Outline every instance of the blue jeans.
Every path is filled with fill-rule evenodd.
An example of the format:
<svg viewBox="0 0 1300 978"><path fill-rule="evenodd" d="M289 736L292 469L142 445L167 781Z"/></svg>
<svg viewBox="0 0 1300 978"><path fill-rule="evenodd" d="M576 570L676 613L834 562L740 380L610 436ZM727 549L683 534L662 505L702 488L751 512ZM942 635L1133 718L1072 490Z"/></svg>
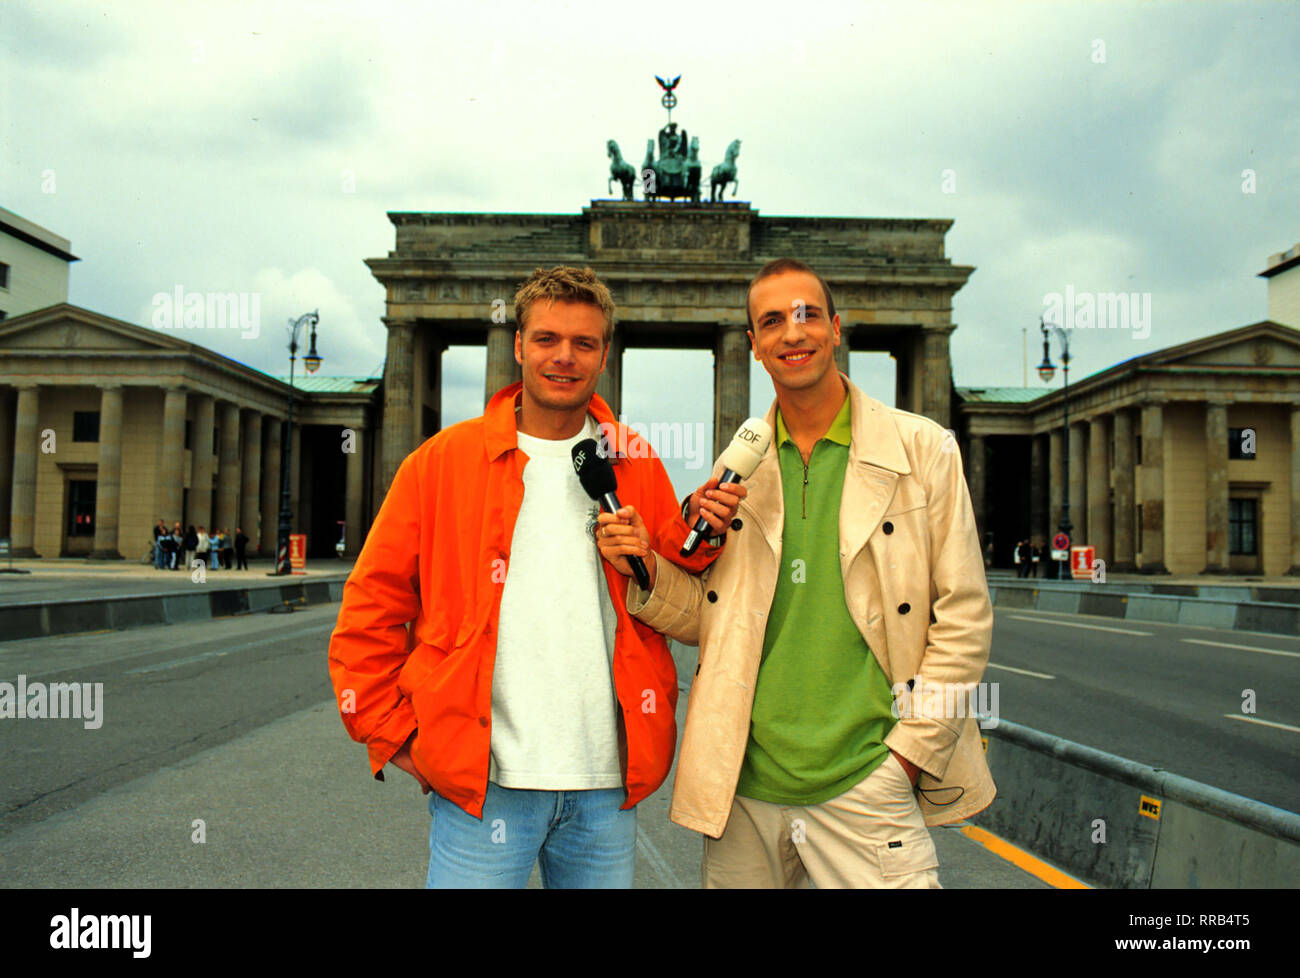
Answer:
<svg viewBox="0 0 1300 978"><path fill-rule="evenodd" d="M619 810L626 797L624 788L557 791L510 789L488 782L482 820L474 818L435 791L430 793L429 808L432 818L427 888L524 888L535 862L539 863L543 888L632 888L636 831L636 809Z"/></svg>

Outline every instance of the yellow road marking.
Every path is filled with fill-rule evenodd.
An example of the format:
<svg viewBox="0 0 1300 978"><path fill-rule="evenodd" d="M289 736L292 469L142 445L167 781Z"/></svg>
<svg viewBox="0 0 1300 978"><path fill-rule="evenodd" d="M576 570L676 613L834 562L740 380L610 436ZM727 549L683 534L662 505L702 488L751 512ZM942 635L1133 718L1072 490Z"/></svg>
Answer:
<svg viewBox="0 0 1300 978"><path fill-rule="evenodd" d="M1010 843L977 826L967 825L960 827L961 833L982 845L990 851L1057 889L1092 889L1089 885L1066 874Z"/></svg>

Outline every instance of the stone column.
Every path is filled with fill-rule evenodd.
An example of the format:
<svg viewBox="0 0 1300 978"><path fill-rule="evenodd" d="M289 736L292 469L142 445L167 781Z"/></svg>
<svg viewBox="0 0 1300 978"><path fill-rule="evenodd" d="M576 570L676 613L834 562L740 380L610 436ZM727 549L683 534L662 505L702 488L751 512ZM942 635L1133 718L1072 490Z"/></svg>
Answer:
<svg viewBox="0 0 1300 978"><path fill-rule="evenodd" d="M616 419L621 413L622 362L624 346L622 336L616 331L611 341L605 367L597 382L596 392L610 407Z"/></svg>
<svg viewBox="0 0 1300 978"><path fill-rule="evenodd" d="M515 324L493 324L488 328L486 346L485 403L501 389L521 379L523 371L514 358L514 342L516 331ZM390 340L392 335L390 325Z"/></svg>
<svg viewBox="0 0 1300 978"><path fill-rule="evenodd" d="M1048 505L1049 521L1048 543L1060 527L1062 509L1064 460L1063 445L1064 438L1062 429L1054 426L1049 433L1049 501Z"/></svg>
<svg viewBox="0 0 1300 978"><path fill-rule="evenodd" d="M1031 487L1030 504L1030 540L1040 537L1049 542L1053 529L1048 522L1048 515L1050 511L1046 467L1046 447L1042 435L1032 435L1030 441L1030 483Z"/></svg>
<svg viewBox="0 0 1300 978"><path fill-rule="evenodd" d="M346 469L345 515L345 555L351 557L358 556L362 545L363 518L362 513L364 462L364 430L359 425L353 427L352 452L345 453Z"/></svg>
<svg viewBox="0 0 1300 978"><path fill-rule="evenodd" d="M91 558L122 560L119 550L119 527L121 494L123 391L121 385L111 385L101 388L101 395L95 517L95 531Z"/></svg>
<svg viewBox="0 0 1300 978"><path fill-rule="evenodd" d="M927 328L923 330L924 368L921 413L949 429L952 392L951 367L949 351L949 336L955 326Z"/></svg>
<svg viewBox="0 0 1300 978"><path fill-rule="evenodd" d="M13 455L14 447L13 443L15 422L15 414L11 407L13 401L8 391L0 389L0 473L13 471L14 461ZM0 475L0 538L10 538L10 521L12 501L12 485L11 480Z"/></svg>
<svg viewBox="0 0 1300 978"><path fill-rule="evenodd" d="M1205 450L1206 484L1206 565L1202 573L1211 574L1223 574L1228 572L1229 497L1228 470L1228 434L1226 401L1209 401L1206 405Z"/></svg>
<svg viewBox="0 0 1300 978"><path fill-rule="evenodd" d="M196 416L193 424L191 441L192 471L190 486L190 509L189 522L197 528L201 526L210 530L213 510L211 494L215 459L213 451L215 402L211 395L196 394Z"/></svg>
<svg viewBox="0 0 1300 978"><path fill-rule="evenodd" d="M749 343L744 326L718 326L715 336L714 408L714 439L713 452L715 456L728 445L742 423L748 418L749 400L749 366L748 359Z"/></svg>
<svg viewBox="0 0 1300 978"><path fill-rule="evenodd" d="M164 519L170 531L172 524L183 519L184 461L184 438L187 407L187 393L179 388L165 389L161 443L159 447L159 515Z"/></svg>
<svg viewBox="0 0 1300 978"><path fill-rule="evenodd" d="M263 465L261 501L261 520L258 541L258 551L261 555L274 557L276 552L281 495L282 465L282 433L285 420L271 416L264 425L266 443L263 453Z"/></svg>
<svg viewBox="0 0 1300 978"><path fill-rule="evenodd" d="M977 527L979 544L982 552L985 545L985 533L988 528L987 514L986 445L984 435L971 434L969 445L969 466L968 479L970 496Z"/></svg>
<svg viewBox="0 0 1300 978"><path fill-rule="evenodd" d="M1126 409L1120 409L1113 416L1114 440L1114 456L1112 469L1114 473L1114 532L1113 563L1108 565L1110 570L1118 572L1131 572L1136 570L1135 553L1135 482L1133 429L1132 414Z"/></svg>
<svg viewBox="0 0 1300 978"><path fill-rule="evenodd" d="M383 492L386 493L401 463L413 448L413 408L414 398L412 362L414 339L414 322L409 320L384 319L388 329L387 351L384 374L383 463Z"/></svg>
<svg viewBox="0 0 1300 978"><path fill-rule="evenodd" d="M1106 415L1099 415L1089 419L1087 478L1087 524L1089 536L1084 542L1092 544L1095 548L1096 556L1108 566L1113 562L1113 549L1111 520L1110 485L1111 467L1109 461L1109 426Z"/></svg>
<svg viewBox="0 0 1300 978"><path fill-rule="evenodd" d="M12 556L17 557L33 558L41 556L34 550L37 471L39 444L39 388L34 384L18 387L14 436L14 464L10 527Z"/></svg>
<svg viewBox="0 0 1300 978"><path fill-rule="evenodd" d="M243 450L239 526L249 538L248 552L256 553L259 541L258 517L261 501L260 495L262 468L262 416L259 412L251 411L244 415L242 437Z"/></svg>
<svg viewBox="0 0 1300 978"><path fill-rule="evenodd" d="M1141 416L1142 436L1142 531L1141 573L1168 573L1164 560L1164 511L1165 487L1163 457L1163 406L1159 403L1143 404Z"/></svg>
<svg viewBox="0 0 1300 978"><path fill-rule="evenodd" d="M852 331L852 326L841 323L841 342L834 352L834 357L837 368L847 377L850 373L850 338Z"/></svg>
<svg viewBox="0 0 1300 978"><path fill-rule="evenodd" d="M1074 527L1071 533L1071 546L1088 542L1087 498L1086 493L1086 456L1083 424L1071 422L1069 434L1069 489L1070 517Z"/></svg>
<svg viewBox="0 0 1300 978"><path fill-rule="evenodd" d="M1290 520L1291 564L1286 573L1290 575L1300 575L1300 406L1293 405L1290 415Z"/></svg>
<svg viewBox="0 0 1300 978"><path fill-rule="evenodd" d="M238 519L238 505L242 479L240 452L240 410L237 404L227 402L222 405L220 432L220 455L216 491L216 524L220 529L232 531Z"/></svg>

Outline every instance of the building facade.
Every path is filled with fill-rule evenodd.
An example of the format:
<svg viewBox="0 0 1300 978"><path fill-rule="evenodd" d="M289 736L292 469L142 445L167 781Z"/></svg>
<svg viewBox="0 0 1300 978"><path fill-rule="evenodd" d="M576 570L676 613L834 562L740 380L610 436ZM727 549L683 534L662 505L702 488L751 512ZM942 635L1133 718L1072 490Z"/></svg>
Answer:
<svg viewBox="0 0 1300 978"><path fill-rule="evenodd" d="M995 565L1010 566L1015 544L1025 537L1044 547L1061 525L1068 451L1068 510L1074 545L1092 545L1108 570L1150 573L1276 575L1300 573L1300 330L1266 321L1137 357L1069 385L1069 444L1064 426L1066 390L958 387L960 428L976 519L985 540L992 542Z"/></svg>
<svg viewBox="0 0 1300 978"><path fill-rule="evenodd" d="M253 554L273 555L281 500L281 452L288 415L289 384L164 331L148 329L63 303L0 322L0 471L14 476L0 481L0 538L9 537L14 556L83 556L136 559L148 549L156 521L245 531ZM308 534L309 557L333 556L341 539L347 554L357 554L375 506L372 475L378 422L374 408L379 380L296 379L290 488L294 532Z"/></svg>

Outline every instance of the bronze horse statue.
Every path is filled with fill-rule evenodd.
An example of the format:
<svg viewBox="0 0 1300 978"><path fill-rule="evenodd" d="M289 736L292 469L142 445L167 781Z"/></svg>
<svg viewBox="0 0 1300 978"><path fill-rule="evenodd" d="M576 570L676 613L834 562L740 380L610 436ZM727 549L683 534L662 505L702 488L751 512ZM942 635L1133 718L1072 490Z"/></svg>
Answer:
<svg viewBox="0 0 1300 978"><path fill-rule="evenodd" d="M741 140L736 138L729 145L725 155L725 161L715 166L711 173L711 202L720 202L725 194L726 187L729 183L733 184L733 198L738 190L738 177L735 162L740 150Z"/></svg>
<svg viewBox="0 0 1300 978"><path fill-rule="evenodd" d="M612 184L616 179L620 182L623 192L623 199L629 201L633 199L633 185L636 179L636 171L632 166L623 160L620 149L616 141L610 138L607 142L607 154L611 160L610 173L608 184L608 192L612 194Z"/></svg>

